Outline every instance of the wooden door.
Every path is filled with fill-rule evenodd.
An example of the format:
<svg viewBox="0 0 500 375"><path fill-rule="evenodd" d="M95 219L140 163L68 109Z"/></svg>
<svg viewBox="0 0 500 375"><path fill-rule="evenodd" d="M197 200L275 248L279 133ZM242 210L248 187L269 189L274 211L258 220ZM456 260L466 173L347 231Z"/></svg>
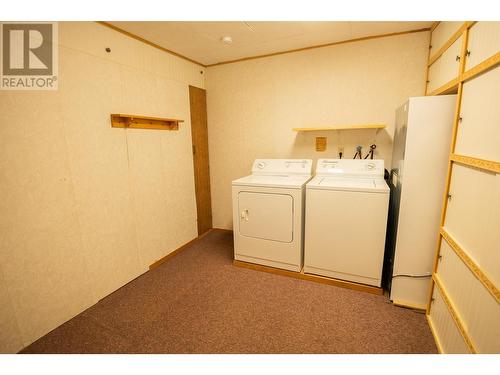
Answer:
<svg viewBox="0 0 500 375"><path fill-rule="evenodd" d="M208 230L212 228L212 220L210 182L209 165L208 138L207 119L206 96L206 91L197 87L189 86L190 105L192 140L196 200L197 208L197 216L198 234L200 235Z"/></svg>

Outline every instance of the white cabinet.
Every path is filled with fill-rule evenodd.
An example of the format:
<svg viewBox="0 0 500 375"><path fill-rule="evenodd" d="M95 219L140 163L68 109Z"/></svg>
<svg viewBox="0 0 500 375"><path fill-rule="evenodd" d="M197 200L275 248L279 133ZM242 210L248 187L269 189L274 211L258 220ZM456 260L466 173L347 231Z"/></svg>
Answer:
<svg viewBox="0 0 500 375"><path fill-rule="evenodd" d="M433 294L433 300L429 316L428 317L430 324L438 340L438 344L441 348L442 352L446 354L465 354L470 352L455 323L445 303L437 286L435 286Z"/></svg>
<svg viewBox="0 0 500 375"><path fill-rule="evenodd" d="M466 70L467 70L479 64L500 51L500 22L491 22L481 21L473 25L469 31L468 44L467 50L470 52L466 62Z"/></svg>
<svg viewBox="0 0 500 375"><path fill-rule="evenodd" d="M498 216L500 212L500 175L455 164L453 168L450 189L451 196L448 205L445 223L445 229L460 245L483 271L496 285L500 285L500 234Z"/></svg>
<svg viewBox="0 0 500 375"><path fill-rule="evenodd" d="M461 122L459 123L455 153L493 161L500 161L500 66L494 69L481 75L474 79L464 83L463 90L461 108Z"/></svg>
<svg viewBox="0 0 500 375"><path fill-rule="evenodd" d="M427 92L429 93L447 83L457 77L458 77L460 64L459 59L462 41L462 37L460 37L429 67L429 71L428 80L429 80Z"/></svg>
<svg viewBox="0 0 500 375"><path fill-rule="evenodd" d="M396 220L391 219L389 223L387 248L389 255L394 248L394 258L393 274L429 275L432 273L436 248L436 240L438 236L443 195L445 189L450 145L456 101L456 95L442 95L438 96L410 98L408 102L398 109L391 170L392 179L391 212L397 212ZM393 277L390 297L395 303L419 307L425 307L428 301L430 278ZM429 188L423 188L421 176L425 176L425 185Z"/></svg>

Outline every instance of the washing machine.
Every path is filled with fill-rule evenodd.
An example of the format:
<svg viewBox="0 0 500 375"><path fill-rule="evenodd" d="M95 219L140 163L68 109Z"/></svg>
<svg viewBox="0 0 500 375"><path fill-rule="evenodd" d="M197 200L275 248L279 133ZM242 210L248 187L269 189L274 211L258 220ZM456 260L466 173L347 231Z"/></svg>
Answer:
<svg viewBox="0 0 500 375"><path fill-rule="evenodd" d="M304 198L305 190L305 184L311 179L312 165L312 160L298 159L256 159L253 164L251 175L232 181L232 188L234 249L234 256L236 260L259 264L294 271L301 271L303 263Z"/></svg>
<svg viewBox="0 0 500 375"><path fill-rule="evenodd" d="M315 176L306 186L306 198L304 264L304 272L359 283L380 287L381 282L390 189L384 179L384 160L346 159L318 159Z"/></svg>

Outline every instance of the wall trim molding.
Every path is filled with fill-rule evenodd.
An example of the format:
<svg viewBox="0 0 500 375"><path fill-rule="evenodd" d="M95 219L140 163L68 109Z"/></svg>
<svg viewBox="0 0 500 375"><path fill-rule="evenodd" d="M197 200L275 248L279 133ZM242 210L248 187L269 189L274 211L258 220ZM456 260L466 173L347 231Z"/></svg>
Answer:
<svg viewBox="0 0 500 375"><path fill-rule="evenodd" d="M208 234L214 230L215 229L209 229L209 230L202 234L196 237L178 248L172 251L166 255L156 261L149 266L149 271L154 269L161 265L188 248L189 247L200 240Z"/></svg>
<svg viewBox="0 0 500 375"><path fill-rule="evenodd" d="M94 21L97 23L107 27L125 35L131 38L167 53L203 67L207 67L208 66L197 61L173 51L163 47L157 44L125 30L118 27L108 22L104 21Z"/></svg>
<svg viewBox="0 0 500 375"><path fill-rule="evenodd" d="M436 27L438 22L436 22L430 27L390 33L372 35L364 37L350 39L334 42L287 50L266 54L249 56L232 60L228 60L210 64L204 64L181 54L166 48L114 25L106 21L94 21L97 23L112 29L129 37L137 40L162 51L186 60L205 68L250 60L297 52L343 44L380 38L402 35L414 33L430 31L433 26Z"/></svg>
<svg viewBox="0 0 500 375"><path fill-rule="evenodd" d="M234 232L231 230L219 228L212 228L198 236L176 249L159 259L153 263L149 267L149 271L154 269L166 262L176 255L177 255L188 248L192 245L197 242L210 233L215 232Z"/></svg>
<svg viewBox="0 0 500 375"><path fill-rule="evenodd" d="M430 31L430 27L426 28L423 28L405 31L382 34L372 35L364 37L349 39L340 41L305 47L287 50L271 53L259 55L250 56L236 59L232 60L223 61L211 64L206 65L207 68L222 65L229 64L251 60L258 59L280 55L293 53L300 52L308 50L321 48L333 46L343 44L375 39L408 34Z"/></svg>

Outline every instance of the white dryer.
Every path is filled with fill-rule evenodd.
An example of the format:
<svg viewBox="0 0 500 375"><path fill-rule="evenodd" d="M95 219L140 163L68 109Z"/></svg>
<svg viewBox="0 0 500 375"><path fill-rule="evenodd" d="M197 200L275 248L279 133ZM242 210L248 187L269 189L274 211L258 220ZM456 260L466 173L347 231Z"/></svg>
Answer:
<svg viewBox="0 0 500 375"><path fill-rule="evenodd" d="M306 186L305 244L304 272L380 287L383 263L389 198L389 188L384 179L384 160L334 159L318 159L316 175Z"/></svg>
<svg viewBox="0 0 500 375"><path fill-rule="evenodd" d="M254 161L251 175L232 181L233 220L234 246L234 256L236 260L254 263L295 271L301 271L303 260L304 199L305 185L311 178L312 166L312 160L298 159L258 159Z"/></svg>

